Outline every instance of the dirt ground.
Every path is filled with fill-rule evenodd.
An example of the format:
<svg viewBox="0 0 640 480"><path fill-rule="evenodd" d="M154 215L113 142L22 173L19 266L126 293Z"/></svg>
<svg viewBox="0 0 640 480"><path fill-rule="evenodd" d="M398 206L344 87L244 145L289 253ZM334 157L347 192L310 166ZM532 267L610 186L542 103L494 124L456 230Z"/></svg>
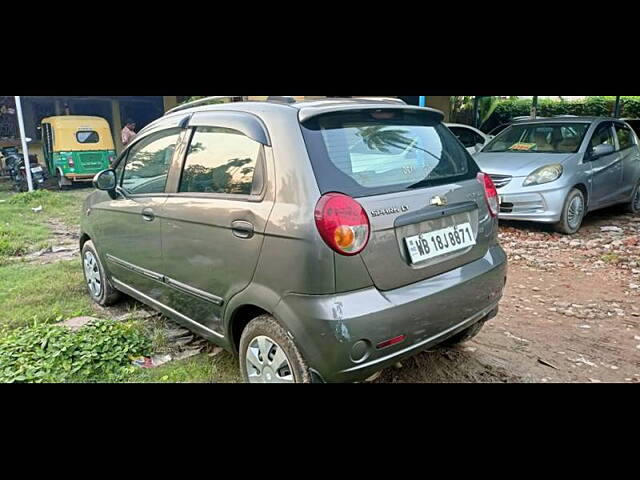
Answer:
<svg viewBox="0 0 640 480"><path fill-rule="evenodd" d="M384 370L376 382L640 382L640 217L624 213L617 207L588 214L581 230L573 236L559 235L539 224L501 221L501 243L509 258L508 280L498 316L488 322L476 338L458 347L425 352L404 362L401 368Z"/></svg>

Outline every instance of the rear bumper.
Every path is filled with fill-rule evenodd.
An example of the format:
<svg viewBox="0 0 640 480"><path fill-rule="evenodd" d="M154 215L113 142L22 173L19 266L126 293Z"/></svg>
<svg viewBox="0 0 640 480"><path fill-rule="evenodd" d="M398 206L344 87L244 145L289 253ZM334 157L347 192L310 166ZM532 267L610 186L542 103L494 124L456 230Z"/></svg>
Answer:
<svg viewBox="0 0 640 480"><path fill-rule="evenodd" d="M385 367L439 343L463 329L492 314L497 307L505 283L507 266L506 255L500 246L494 244L484 257L461 267L434 277L390 291L381 291L371 288L334 295L309 295L289 294L282 299L273 313L288 327L309 365L325 381L358 381ZM378 350L376 344L400 335L406 336L403 342Z"/></svg>
<svg viewBox="0 0 640 480"><path fill-rule="evenodd" d="M83 182L90 182L94 178L95 174L80 174L68 173L64 175L67 179L74 181Z"/></svg>

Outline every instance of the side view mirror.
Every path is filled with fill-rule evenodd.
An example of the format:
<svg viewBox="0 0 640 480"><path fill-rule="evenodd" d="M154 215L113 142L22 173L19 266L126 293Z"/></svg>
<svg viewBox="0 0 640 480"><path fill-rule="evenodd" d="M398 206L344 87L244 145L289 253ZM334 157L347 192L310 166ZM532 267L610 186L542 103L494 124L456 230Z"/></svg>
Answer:
<svg viewBox="0 0 640 480"><path fill-rule="evenodd" d="M600 144L593 148L591 154L592 158L595 158L607 155L614 153L615 149L612 145L604 144Z"/></svg>
<svg viewBox="0 0 640 480"><path fill-rule="evenodd" d="M475 152L477 153L482 149L484 145L480 143L476 143L474 147Z"/></svg>
<svg viewBox="0 0 640 480"><path fill-rule="evenodd" d="M111 169L106 169L96 174L93 179L93 184L95 188L101 190L111 192L115 191L117 184L117 182L115 170Z"/></svg>

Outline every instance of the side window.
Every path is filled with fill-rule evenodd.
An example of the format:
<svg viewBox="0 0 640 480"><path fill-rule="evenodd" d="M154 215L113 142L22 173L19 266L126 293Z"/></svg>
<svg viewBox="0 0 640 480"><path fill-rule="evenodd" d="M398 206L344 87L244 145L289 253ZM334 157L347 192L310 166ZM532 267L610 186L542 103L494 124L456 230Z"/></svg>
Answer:
<svg viewBox="0 0 640 480"><path fill-rule="evenodd" d="M476 133L469 129L461 127L452 127L451 130L454 134L466 148L475 146L476 143L484 143L481 141L477 141L475 137L479 137Z"/></svg>
<svg viewBox="0 0 640 480"><path fill-rule="evenodd" d="M254 181L254 174L259 163L259 157L262 150L261 144L249 138L240 132L232 129L213 127L197 127L193 135L187 154L179 187L179 192L217 193L250 195L252 193L260 193L261 185Z"/></svg>
<svg viewBox="0 0 640 480"><path fill-rule="evenodd" d="M618 139L619 144L621 151L634 145L630 128L625 125L615 123L615 128Z"/></svg>
<svg viewBox="0 0 640 480"><path fill-rule="evenodd" d="M604 144L608 145L615 146L613 136L611 130L611 124L607 123L599 126L594 133L591 139L589 146L589 151L591 151L598 145Z"/></svg>
<svg viewBox="0 0 640 480"><path fill-rule="evenodd" d="M164 192L168 173L180 132L180 128L173 128L151 134L132 146L127 155L126 161L120 162L125 164L122 174L122 185L130 194L151 194Z"/></svg>

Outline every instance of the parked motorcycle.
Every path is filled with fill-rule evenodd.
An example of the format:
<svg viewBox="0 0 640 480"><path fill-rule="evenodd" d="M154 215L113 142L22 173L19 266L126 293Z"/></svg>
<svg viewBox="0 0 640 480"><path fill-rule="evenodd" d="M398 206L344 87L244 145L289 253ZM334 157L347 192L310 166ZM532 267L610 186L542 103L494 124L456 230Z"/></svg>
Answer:
<svg viewBox="0 0 640 480"><path fill-rule="evenodd" d="M28 182L26 174L24 158L21 154L15 164L13 171L13 176L14 188L19 192L24 192L28 191ZM35 190L44 188L44 183L46 179L45 172L41 165L40 166L36 155L29 155L29 165L31 173L33 189Z"/></svg>
<svg viewBox="0 0 640 480"><path fill-rule="evenodd" d="M15 169L17 162L21 160L21 155L18 151L17 147L12 146L10 147L6 147L0 148L0 153L2 157L2 172L3 176L9 176L12 181L14 181L15 175Z"/></svg>

